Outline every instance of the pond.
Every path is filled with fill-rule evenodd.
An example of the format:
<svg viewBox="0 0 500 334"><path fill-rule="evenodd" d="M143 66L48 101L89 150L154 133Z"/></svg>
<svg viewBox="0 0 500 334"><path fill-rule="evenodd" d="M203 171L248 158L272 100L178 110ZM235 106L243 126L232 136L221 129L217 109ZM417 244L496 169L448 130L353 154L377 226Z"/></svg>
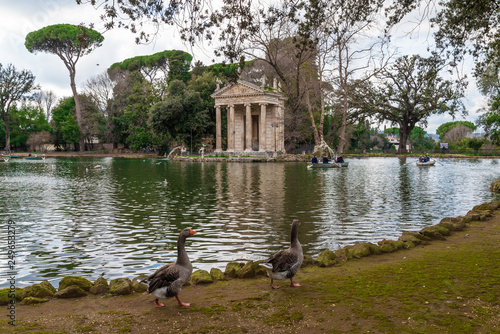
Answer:
<svg viewBox="0 0 500 334"><path fill-rule="evenodd" d="M274 252L288 246L291 220L298 219L303 223L298 235L306 254L315 256L325 249L333 250L358 242L375 242L385 239L397 239L403 231L417 231L424 227L438 223L442 218L463 215L475 205L498 199L489 189L489 184L499 177L500 159L446 159L431 167L417 167L411 158L349 158L350 167L339 169L307 169L305 163L252 163L180 162L150 159L88 158L48 158L44 161L31 161L16 159L0 164L0 219L2 226L0 233L0 264L2 271L7 272L7 220L15 221L17 286L21 287L48 279L55 287L63 276L80 275L94 280L103 275L107 280L122 277L134 277L140 273L151 273L163 264L174 261L176 257L176 240L181 229L191 227L198 233L187 240L187 251L195 269L225 268L227 262L265 259ZM0 287L7 287L7 282L3 280Z"/></svg>

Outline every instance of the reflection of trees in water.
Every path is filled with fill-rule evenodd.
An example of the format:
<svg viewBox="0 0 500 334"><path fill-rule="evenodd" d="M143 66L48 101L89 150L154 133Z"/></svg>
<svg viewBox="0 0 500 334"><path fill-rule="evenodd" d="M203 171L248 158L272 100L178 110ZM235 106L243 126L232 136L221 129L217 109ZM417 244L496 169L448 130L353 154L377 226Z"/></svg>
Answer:
<svg viewBox="0 0 500 334"><path fill-rule="evenodd" d="M0 202L5 204L6 212L19 220L19 229L22 233L25 253L20 261L19 276L31 280L62 275L83 273L94 280L101 272L109 279L147 271L175 259L175 246L179 231L188 225L198 232L188 243L187 251L196 268L223 268L227 262L239 259L263 259L288 244L292 219L298 219L302 222L299 237L306 254L315 255L325 248L335 249L360 241L378 241L385 238L396 239L403 230L417 230L436 223L443 217L461 215L478 203L496 199L488 190L499 160L442 159L444 166L418 167L397 158L353 159L347 169L307 169L305 163L195 163L168 161L157 164L157 160L127 159L49 159L44 162L20 163L0 169L5 177L0 186ZM93 169L97 163L105 168ZM168 180L167 187L161 183L164 179Z"/></svg>

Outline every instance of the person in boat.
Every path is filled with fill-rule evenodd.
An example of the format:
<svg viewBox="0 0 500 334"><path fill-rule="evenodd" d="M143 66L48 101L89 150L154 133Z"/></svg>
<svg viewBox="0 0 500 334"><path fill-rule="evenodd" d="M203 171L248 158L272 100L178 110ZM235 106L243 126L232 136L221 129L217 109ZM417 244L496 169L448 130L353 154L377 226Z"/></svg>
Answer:
<svg viewBox="0 0 500 334"><path fill-rule="evenodd" d="M317 164L318 163L318 159L317 159L316 155L314 155L311 162L313 164Z"/></svg>
<svg viewBox="0 0 500 334"><path fill-rule="evenodd" d="M431 160L429 153L426 153L425 159L428 161L432 161Z"/></svg>
<svg viewBox="0 0 500 334"><path fill-rule="evenodd" d="M324 155L322 161L324 164L328 164L329 162L328 158L325 154L325 157Z"/></svg>
<svg viewBox="0 0 500 334"><path fill-rule="evenodd" d="M343 156L338 156L336 160L336 163L344 163L344 161L342 157Z"/></svg>

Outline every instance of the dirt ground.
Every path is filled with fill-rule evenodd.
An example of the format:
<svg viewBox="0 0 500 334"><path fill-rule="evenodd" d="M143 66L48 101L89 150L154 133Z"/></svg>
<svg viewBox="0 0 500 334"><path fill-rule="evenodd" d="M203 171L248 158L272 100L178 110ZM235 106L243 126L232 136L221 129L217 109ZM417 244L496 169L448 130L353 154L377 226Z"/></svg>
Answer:
<svg viewBox="0 0 500 334"><path fill-rule="evenodd" d="M175 299L163 300L167 307L155 308L152 297L145 294L135 294L127 296L89 296L76 299L54 299L42 304L30 306L16 305L16 326L9 325L4 315L0 321L0 333L500 333L500 210L487 221L473 222L463 231L454 233L442 241L436 241L410 249L348 261L339 266L329 268L309 267L301 268L294 281L303 285L296 288L289 287L288 281L280 282L281 288L272 291L267 278L221 281L210 285L186 286L180 294L182 302L191 302L191 307L178 306Z"/></svg>

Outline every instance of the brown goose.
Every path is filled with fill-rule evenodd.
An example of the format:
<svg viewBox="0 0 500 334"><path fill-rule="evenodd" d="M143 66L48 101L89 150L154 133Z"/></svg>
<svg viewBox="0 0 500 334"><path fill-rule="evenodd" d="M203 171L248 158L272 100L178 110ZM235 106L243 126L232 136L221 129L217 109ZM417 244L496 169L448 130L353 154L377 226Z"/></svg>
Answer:
<svg viewBox="0 0 500 334"><path fill-rule="evenodd" d="M196 233L195 231L189 228L185 228L180 232L177 244L178 253L176 262L165 265L160 268L154 273L147 278L141 281L149 286L148 293L155 298L154 302L156 307L164 307L165 305L158 302L158 300L175 296L180 306L190 306L190 304L181 302L178 296L184 283L188 280L192 272L192 266L185 250L185 242L187 238Z"/></svg>
<svg viewBox="0 0 500 334"><path fill-rule="evenodd" d="M263 266L271 279L270 284L273 289L277 289L280 287L273 284L273 279L284 280L289 278L291 283L290 286L294 287L298 287L301 285L293 282L293 277L297 272L303 261L303 254L301 245L298 239L298 230L301 223L297 220L293 220L291 227L291 241L290 248L278 252L264 262L259 265Z"/></svg>

